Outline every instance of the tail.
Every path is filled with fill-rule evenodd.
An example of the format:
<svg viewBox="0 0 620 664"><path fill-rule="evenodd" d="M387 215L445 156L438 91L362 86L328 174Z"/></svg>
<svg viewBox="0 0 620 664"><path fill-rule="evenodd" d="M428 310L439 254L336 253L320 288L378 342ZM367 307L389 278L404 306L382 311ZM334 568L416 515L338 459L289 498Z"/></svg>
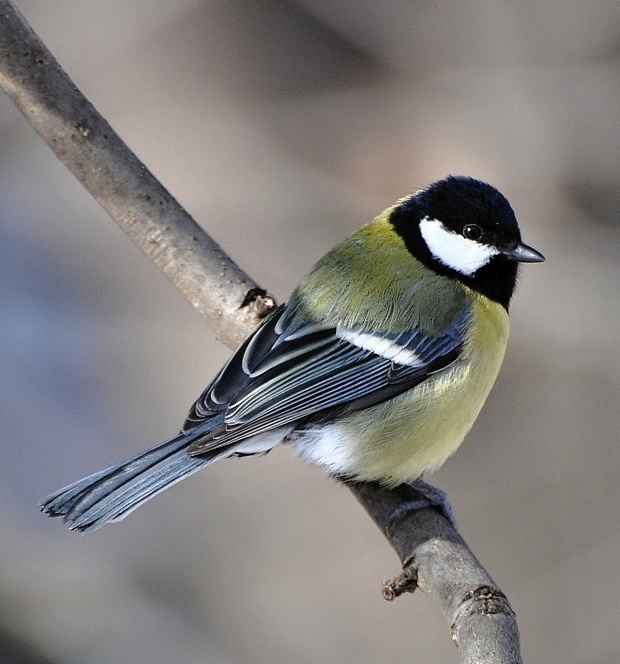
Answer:
<svg viewBox="0 0 620 664"><path fill-rule="evenodd" d="M196 430L190 430L141 453L122 463L84 478L47 496L40 504L42 511L53 517L60 516L70 529L85 532L94 531L109 522L120 520L153 496L197 471L205 465L221 457L227 456L229 452L227 447L217 449L210 454L194 457L188 455L185 451L192 441L198 438Z"/></svg>

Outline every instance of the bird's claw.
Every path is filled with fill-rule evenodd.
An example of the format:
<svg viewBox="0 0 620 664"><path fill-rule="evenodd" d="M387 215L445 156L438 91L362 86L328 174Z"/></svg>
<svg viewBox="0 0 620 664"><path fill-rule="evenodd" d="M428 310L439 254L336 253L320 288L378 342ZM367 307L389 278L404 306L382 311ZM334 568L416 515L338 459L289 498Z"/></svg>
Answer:
<svg viewBox="0 0 620 664"><path fill-rule="evenodd" d="M415 511L429 507L434 507L448 520L455 530L458 530L456 519L452 508L444 491L420 479L418 479L407 484L420 496L401 503L392 513L389 518L387 528L389 533L393 526L410 512Z"/></svg>

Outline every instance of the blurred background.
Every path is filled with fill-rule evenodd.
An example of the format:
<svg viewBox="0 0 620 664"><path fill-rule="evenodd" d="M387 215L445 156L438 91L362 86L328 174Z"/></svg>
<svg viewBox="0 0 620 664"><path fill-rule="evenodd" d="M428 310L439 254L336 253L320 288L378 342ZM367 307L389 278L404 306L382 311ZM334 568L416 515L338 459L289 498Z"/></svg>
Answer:
<svg viewBox="0 0 620 664"><path fill-rule="evenodd" d="M425 1L145 0L18 0L17 5L76 83L167 188L249 273L281 300L322 253L396 199L449 173L474 175L495 184L514 204L526 241L547 255L547 264L525 267L512 309L513 334L503 371L482 416L463 447L432 480L448 492L465 539L512 602L521 629L524 661L604 664L618 661L620 600L620 371L620 175L620 6L616 0ZM388 604L379 595L381 580L398 572L397 558L350 493L282 449L259 459L225 461L173 488L119 524L82 538L40 514L36 502L50 491L176 434L190 405L228 355L192 308L88 196L6 99L0 96L0 662L4 664L323 663L402 661L458 661L447 624L434 603L420 593Z"/></svg>

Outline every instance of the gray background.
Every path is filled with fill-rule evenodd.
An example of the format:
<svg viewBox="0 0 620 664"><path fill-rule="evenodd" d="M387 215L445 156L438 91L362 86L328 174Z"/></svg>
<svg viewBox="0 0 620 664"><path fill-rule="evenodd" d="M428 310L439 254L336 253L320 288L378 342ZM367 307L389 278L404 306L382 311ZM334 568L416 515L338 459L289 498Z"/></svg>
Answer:
<svg viewBox="0 0 620 664"><path fill-rule="evenodd" d="M525 267L512 310L513 333L502 375L467 443L432 480L448 491L465 538L512 601L518 616L526 661L610 664L620 657L619 541L619 246L620 7L616 1L388 2L135 0L19 0L17 4L84 93L185 207L253 276L282 300L319 255L396 199L450 172L486 178L505 193L518 213L526 241L547 254L547 264ZM189 305L85 193L4 97L0 97L0 612L1 662L113 663L216 662L224 664L307 662L457 661L445 621L434 604L421 594L388 604L379 595L380 581L398 571L397 558L349 493L283 450L259 459L222 462L158 497L126 521L81 538L39 514L36 503L45 493L176 433L187 410L227 355Z"/></svg>

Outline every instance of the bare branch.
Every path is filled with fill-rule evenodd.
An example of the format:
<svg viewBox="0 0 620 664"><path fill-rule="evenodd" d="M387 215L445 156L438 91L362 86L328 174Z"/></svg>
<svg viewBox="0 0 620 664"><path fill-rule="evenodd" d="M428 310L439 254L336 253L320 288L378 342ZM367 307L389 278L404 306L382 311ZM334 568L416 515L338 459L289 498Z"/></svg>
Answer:
<svg viewBox="0 0 620 664"><path fill-rule="evenodd" d="M519 650L519 636L514 614L508 601L453 527L439 512L431 508L406 512L402 519L393 524L390 518L403 503L414 501L419 497L411 487L404 485L390 491L375 484L356 483L349 487L394 548L403 564L404 571L391 581L385 582L383 592L385 598L391 600L404 592L412 592L415 585L438 602L451 627L453 638L460 650L461 664L515 664L521 661Z"/></svg>
<svg viewBox="0 0 620 664"><path fill-rule="evenodd" d="M0 0L0 84L35 129L61 160L111 216L170 279L211 326L222 342L234 348L275 303L223 251L193 220L142 164L79 91L10 1ZM405 572L384 585L383 594L388 600L418 587L438 601L448 620L463 663L516 664L520 662L518 633L512 610L507 600L450 524L434 509L426 509L408 513L394 524L389 521L397 506L412 499L407 486L388 491L376 485L359 483L348 485L385 535L400 557Z"/></svg>
<svg viewBox="0 0 620 664"><path fill-rule="evenodd" d="M0 85L37 132L65 165L136 244L146 253L192 304L225 344L234 347L244 338L260 318L274 305L274 301L209 237L138 159L77 88L11 2L0 3Z"/></svg>

